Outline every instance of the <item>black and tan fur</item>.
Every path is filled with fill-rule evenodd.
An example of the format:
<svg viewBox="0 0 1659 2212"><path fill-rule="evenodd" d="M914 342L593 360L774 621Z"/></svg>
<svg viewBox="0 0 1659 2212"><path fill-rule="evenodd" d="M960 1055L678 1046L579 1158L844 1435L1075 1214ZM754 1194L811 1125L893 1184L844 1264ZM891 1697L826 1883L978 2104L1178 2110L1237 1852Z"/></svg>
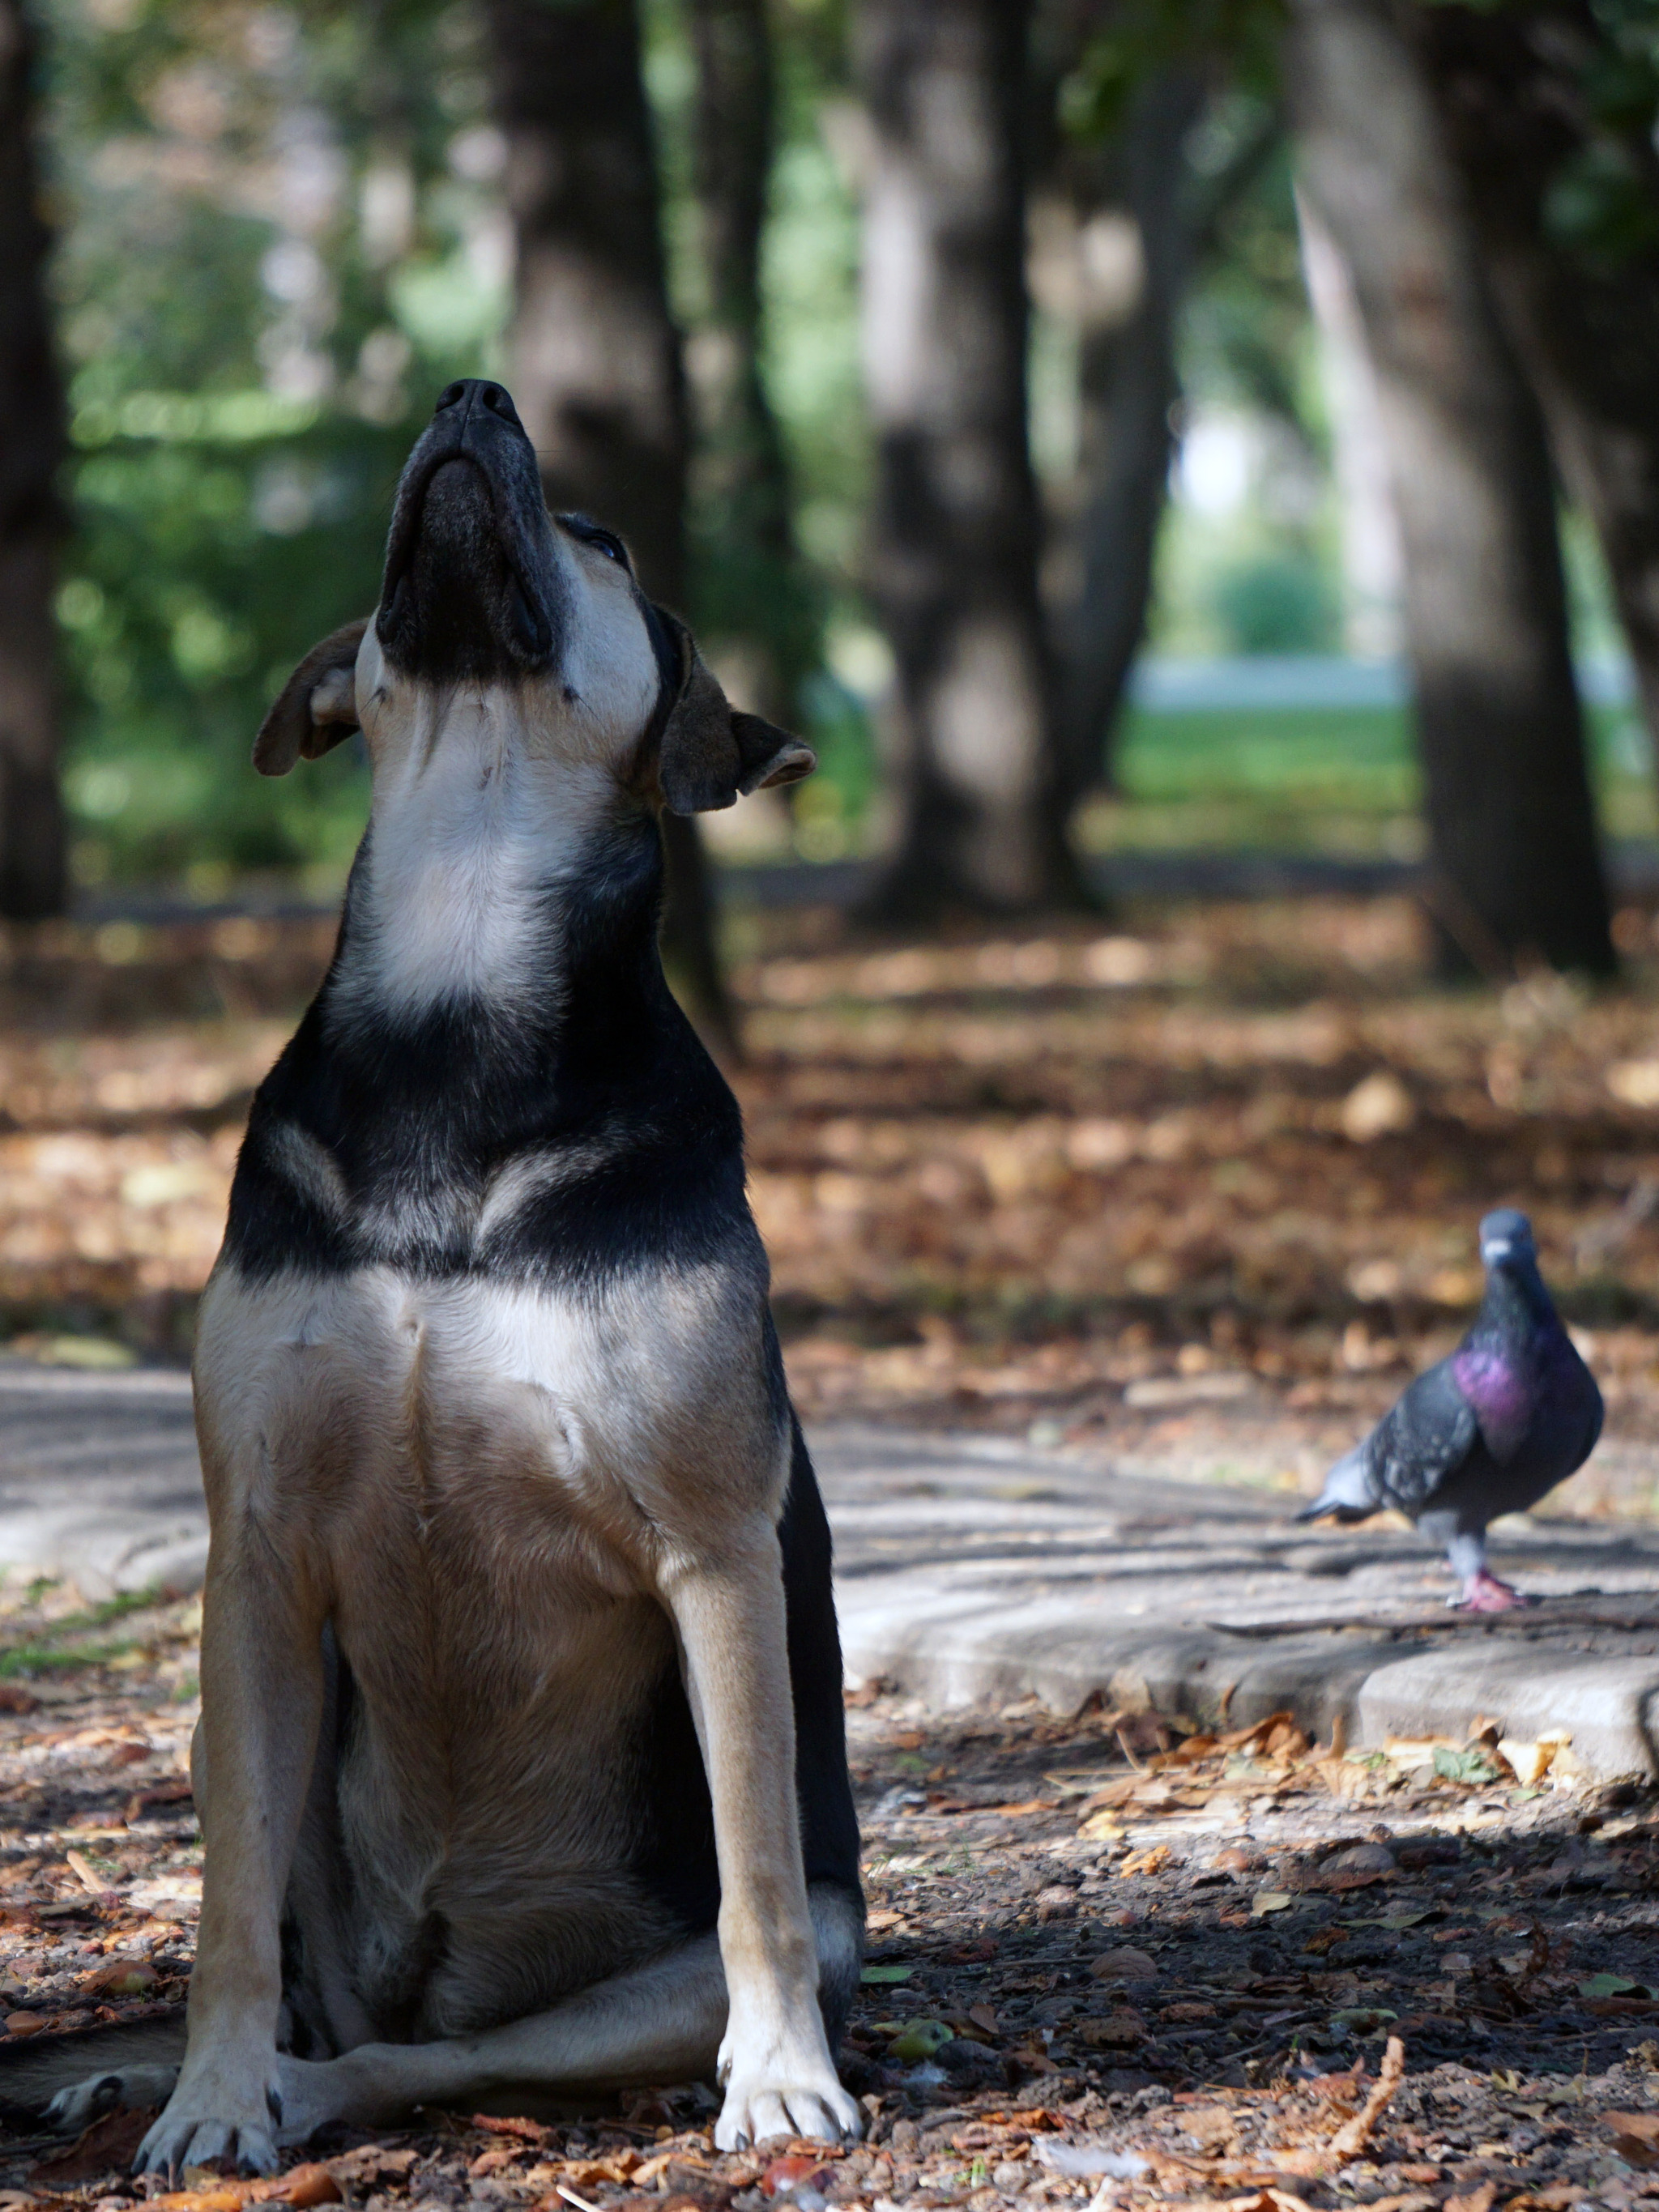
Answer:
<svg viewBox="0 0 1659 2212"><path fill-rule="evenodd" d="M374 801L328 978L256 1099L198 1330L196 1413L211 1522L194 1781L206 1849L204 1894L183 2065L161 2045L29 2044L0 2075L0 2097L76 2124L112 2103L168 2100L139 2156L154 2171L229 2157L259 2170L327 2120L386 2120L419 2103L659 2082L719 2071L720 2143L856 2130L830 2056L858 1972L863 1924L825 1520L769 1322L766 1260L746 1203L737 1103L666 989L656 951L662 805L690 812L811 767L799 742L729 708L680 626L643 599L616 540L580 518L547 515L531 448L501 387L473 381L447 391L399 487L380 610L308 655L259 732L257 764L279 774L360 726L374 767Z"/></svg>

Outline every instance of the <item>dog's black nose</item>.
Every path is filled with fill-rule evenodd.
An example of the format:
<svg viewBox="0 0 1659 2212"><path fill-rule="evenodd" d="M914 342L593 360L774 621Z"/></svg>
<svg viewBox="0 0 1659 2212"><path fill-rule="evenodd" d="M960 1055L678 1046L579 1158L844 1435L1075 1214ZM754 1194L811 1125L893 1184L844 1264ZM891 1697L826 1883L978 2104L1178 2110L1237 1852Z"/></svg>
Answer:
<svg viewBox="0 0 1659 2212"><path fill-rule="evenodd" d="M469 379L454 380L440 393L434 413L439 415L457 407L465 407L471 402L517 427L522 427L510 394L499 383L480 379Z"/></svg>

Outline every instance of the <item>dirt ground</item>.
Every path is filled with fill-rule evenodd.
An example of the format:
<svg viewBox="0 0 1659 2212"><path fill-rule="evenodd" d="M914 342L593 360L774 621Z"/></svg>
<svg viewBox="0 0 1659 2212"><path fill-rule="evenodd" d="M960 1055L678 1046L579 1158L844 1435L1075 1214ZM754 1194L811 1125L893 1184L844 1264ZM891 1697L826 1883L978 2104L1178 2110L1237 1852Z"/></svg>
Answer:
<svg viewBox="0 0 1659 2212"><path fill-rule="evenodd" d="M846 1414L1109 1444L1115 1455L1300 1486L1460 1330L1479 1289L1474 1228L1489 1206L1518 1202L1534 1214L1547 1269L1608 1395L1607 1444L1553 1510L1649 1512L1659 1431L1659 941L1644 911L1619 915L1628 988L1592 998L1547 975L1502 993L1431 989L1421 916L1407 900L1310 900L1133 908L1114 922L898 943L861 935L830 909L736 914L729 930L748 1056L734 1074L748 1119L753 1200L770 1249L793 1389L808 1419ZM230 920L12 932L0 959L0 1327L19 1352L66 1358L186 1355L195 1297L216 1249L246 1104L328 957L331 921Z"/></svg>
<svg viewBox="0 0 1659 2212"><path fill-rule="evenodd" d="M374 2209L538 2206L542 2212L757 2212L771 2200L799 2208L1092 2203L1096 2212L1194 2203L1254 2212L1618 2209L1659 2189L1659 1803L1634 1790L1552 1782L1522 1791L1481 1746L1430 1762L1336 1758L1273 1721L1216 1742L1097 1711L1056 1723L1028 1706L946 1722L872 1687L852 1698L848 1729L864 1831L871 1948L842 2062L868 2118L867 2141L841 2156L781 2142L736 2157L711 2150L712 2089L671 2085L561 2119L427 2112L405 2129L340 2130L293 2156L288 2199ZM195 1606L78 1612L66 1592L13 1599L0 1667L0 1992L4 2040L178 2013L191 1972L202 1857L183 1770L195 1710ZM0 2204L119 2209L142 2193L125 2172L143 2118L112 2114L73 2148L45 2136L0 2137ZM239 2191L192 2172L171 2212L238 2212Z"/></svg>

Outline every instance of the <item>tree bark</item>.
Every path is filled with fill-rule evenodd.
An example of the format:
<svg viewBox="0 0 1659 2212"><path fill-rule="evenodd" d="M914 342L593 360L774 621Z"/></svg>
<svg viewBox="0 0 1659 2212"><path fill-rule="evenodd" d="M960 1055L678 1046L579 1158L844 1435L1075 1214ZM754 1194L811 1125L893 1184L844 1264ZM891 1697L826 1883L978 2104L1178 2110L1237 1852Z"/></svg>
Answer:
<svg viewBox="0 0 1659 2212"><path fill-rule="evenodd" d="M1157 545L1175 442L1171 417L1180 393L1174 345L1176 318L1192 274L1199 230L1182 145L1206 100L1206 81L1194 70L1169 70L1149 81L1133 102L1118 161L1119 191L1103 194L1100 159L1073 162L1073 196L1086 265L1089 230L1114 205L1132 219L1139 242L1139 283L1125 313L1091 315L1086 266L1080 276L1082 326L1079 362L1081 513L1076 534L1079 580L1076 599L1059 624L1062 677L1057 740L1061 793L1069 805L1109 773L1109 750L1129 674L1145 634Z"/></svg>
<svg viewBox="0 0 1659 2212"><path fill-rule="evenodd" d="M50 239L42 216L34 139L35 46L28 19L17 0L0 0L0 917L27 920L63 912L67 895L65 830L58 777L58 712L53 598L60 517L54 482L64 452L63 402L43 280Z"/></svg>
<svg viewBox="0 0 1659 2212"><path fill-rule="evenodd" d="M667 305L653 135L641 72L639 25L634 0L488 0L495 113L507 142L507 193L517 240L517 307L510 344L514 397L538 453L550 505L587 511L624 535L646 591L674 607L684 606L687 429L679 339ZM664 951L693 998L700 1022L726 1050L737 1047L737 1028L717 956L708 872L695 820L664 815L669 880L663 931Z"/></svg>
<svg viewBox="0 0 1659 2212"><path fill-rule="evenodd" d="M1027 444L1024 195L1027 8L1022 0L861 0L855 18L855 58L872 127L864 220L864 362L878 459L870 557L872 590L897 661L890 769L899 834L874 904L887 914L1028 909L1080 901L1050 741L1052 691L1038 604L1039 511Z"/></svg>
<svg viewBox="0 0 1659 2212"><path fill-rule="evenodd" d="M1348 264L1376 374L1406 559L1405 614L1431 851L1431 896L1445 964L1502 976L1540 960L1559 969L1608 974L1615 965L1569 638L1551 469L1540 412L1503 333L1482 270L1474 227L1426 88L1387 0L1294 0L1285 78L1298 138L1301 185Z"/></svg>
<svg viewBox="0 0 1659 2212"><path fill-rule="evenodd" d="M741 637L757 657L750 708L781 722L792 718L799 684L816 661L816 628L793 536L787 456L762 375L761 248L774 144L775 68L764 0L690 0L689 18L696 65L693 173L708 297L708 325L697 333L694 385L700 421L693 507L710 556L699 589L716 634Z"/></svg>
<svg viewBox="0 0 1659 2212"><path fill-rule="evenodd" d="M1546 198L1568 163L1592 150L1604 127L1586 111L1583 75L1586 64L1613 59L1589 0L1537 0L1492 12L1453 5L1413 6L1407 17L1475 218L1492 280L1511 337L1543 404L1562 477L1597 529L1636 672L1644 721L1659 748L1659 246L1647 240L1609 255L1554 240L1547 218ZM1650 142L1634 133L1630 167L1659 214L1659 165Z"/></svg>

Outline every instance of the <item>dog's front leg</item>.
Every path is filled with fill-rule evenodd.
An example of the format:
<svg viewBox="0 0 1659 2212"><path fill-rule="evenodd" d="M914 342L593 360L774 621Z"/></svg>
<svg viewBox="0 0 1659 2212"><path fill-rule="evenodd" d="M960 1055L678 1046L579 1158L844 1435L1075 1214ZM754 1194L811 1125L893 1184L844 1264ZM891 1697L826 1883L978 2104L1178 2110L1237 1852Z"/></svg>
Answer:
<svg viewBox="0 0 1659 2212"><path fill-rule="evenodd" d="M726 2098L714 2131L716 2145L729 2151L781 2133L834 2141L860 2132L859 2108L838 2081L817 2001L817 1958L804 1876L795 1782L795 1739L780 1549L770 1520L757 1515L722 1545L718 1559L698 1558L665 1576L663 1593L676 1624L711 1792L721 1893L718 1933L730 2008L718 2066Z"/></svg>
<svg viewBox="0 0 1659 2212"><path fill-rule="evenodd" d="M225 1538L216 1528L204 1593L201 1673L204 1714L191 1760L204 1847L204 1895L197 1958L189 1996L186 2054L173 2097L140 2147L136 2169L176 2174L185 2167L229 2158L252 2172L275 2172L280 2109L276 2036L281 1998L279 1917L318 1736L323 1692L320 1614L291 1562L277 1555L246 1518Z"/></svg>

